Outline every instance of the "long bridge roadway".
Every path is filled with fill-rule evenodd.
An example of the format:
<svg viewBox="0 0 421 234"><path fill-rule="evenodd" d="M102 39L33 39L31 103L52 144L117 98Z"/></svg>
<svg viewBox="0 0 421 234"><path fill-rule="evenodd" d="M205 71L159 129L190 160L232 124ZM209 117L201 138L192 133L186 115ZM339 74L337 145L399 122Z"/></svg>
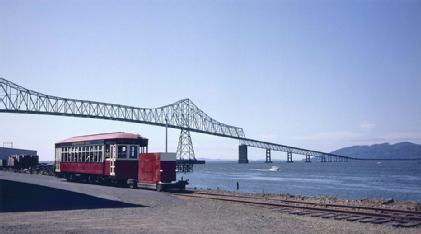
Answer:
<svg viewBox="0 0 421 234"><path fill-rule="evenodd" d="M195 160L193 148L191 142L190 132L194 132L235 139L239 140L239 163L248 163L247 147L261 148L266 150L266 162L272 162L271 157L271 151L279 151L287 153L287 162L293 162L292 154L304 155L306 158L306 162L310 162L312 157L319 158L321 162L325 162L348 161L356 158L290 146L248 138L245 135L243 128L237 127L220 122L212 118L199 108L190 99L183 99L171 104L156 108L142 108L124 105L85 100L72 99L48 95L25 88L12 82L0 77L0 112L27 114L40 114L103 119L145 124L181 130L180 138L177 153L178 160Z"/></svg>

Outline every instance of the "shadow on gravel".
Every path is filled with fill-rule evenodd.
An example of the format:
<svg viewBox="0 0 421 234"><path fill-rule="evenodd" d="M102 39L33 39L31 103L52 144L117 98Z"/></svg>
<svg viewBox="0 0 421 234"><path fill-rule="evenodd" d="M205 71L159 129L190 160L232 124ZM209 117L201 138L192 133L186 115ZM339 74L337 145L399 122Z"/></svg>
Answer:
<svg viewBox="0 0 421 234"><path fill-rule="evenodd" d="M42 211L68 210L83 209L115 208L136 207L146 207L144 206L135 204L127 203L100 198L80 193L38 185L5 180L0 180L0 212L19 212Z"/></svg>

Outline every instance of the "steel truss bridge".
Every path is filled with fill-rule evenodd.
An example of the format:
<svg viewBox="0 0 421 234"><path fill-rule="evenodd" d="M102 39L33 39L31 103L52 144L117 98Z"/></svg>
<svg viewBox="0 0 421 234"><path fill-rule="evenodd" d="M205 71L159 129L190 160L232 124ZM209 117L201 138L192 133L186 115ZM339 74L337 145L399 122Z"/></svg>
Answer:
<svg viewBox="0 0 421 234"><path fill-rule="evenodd" d="M252 139L246 137L243 129L238 127L222 123L212 118L199 108L190 99L184 99L171 104L156 108L142 108L124 105L115 104L84 100L65 98L43 94L32 90L27 89L12 82L0 77L0 112L28 114L40 114L77 117L103 119L146 124L176 129L180 129L181 131L177 153L178 160L190 161L195 160L192 142L190 132L194 132L235 139L239 140L240 144L239 149L239 163L248 163L247 154L247 147L252 147L266 149L266 162L272 162L271 157L271 151L281 151L287 153L287 162L292 162L292 154L304 155L306 158L306 162L310 162L312 157L317 158L322 162L328 162L347 161L355 158L327 153Z"/></svg>

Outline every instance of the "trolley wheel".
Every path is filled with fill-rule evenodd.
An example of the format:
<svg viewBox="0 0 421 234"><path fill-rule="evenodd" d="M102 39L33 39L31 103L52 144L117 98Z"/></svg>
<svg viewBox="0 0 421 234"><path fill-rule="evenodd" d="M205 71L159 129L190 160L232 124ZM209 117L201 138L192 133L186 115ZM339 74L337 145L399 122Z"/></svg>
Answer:
<svg viewBox="0 0 421 234"><path fill-rule="evenodd" d="M157 184L156 187L156 191L160 192L163 191L163 188L161 184Z"/></svg>
<svg viewBox="0 0 421 234"><path fill-rule="evenodd" d="M129 188L134 189L138 188L137 187L137 180L135 179L129 179L128 178L127 183L129 187Z"/></svg>

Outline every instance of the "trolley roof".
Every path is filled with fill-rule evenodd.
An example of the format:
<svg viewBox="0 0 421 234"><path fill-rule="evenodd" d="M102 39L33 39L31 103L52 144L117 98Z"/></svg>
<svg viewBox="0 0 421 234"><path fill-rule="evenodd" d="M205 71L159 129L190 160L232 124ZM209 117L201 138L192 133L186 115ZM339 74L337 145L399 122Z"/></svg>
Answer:
<svg viewBox="0 0 421 234"><path fill-rule="evenodd" d="M110 141L123 142L127 141L129 143L137 143L137 142L142 145L145 141L147 145L147 143L148 139L143 137L142 136L138 134L119 132L115 132L113 133L104 133L88 135L72 137L61 141L56 143L56 145L65 145L73 143L81 142L90 143L99 142Z"/></svg>

